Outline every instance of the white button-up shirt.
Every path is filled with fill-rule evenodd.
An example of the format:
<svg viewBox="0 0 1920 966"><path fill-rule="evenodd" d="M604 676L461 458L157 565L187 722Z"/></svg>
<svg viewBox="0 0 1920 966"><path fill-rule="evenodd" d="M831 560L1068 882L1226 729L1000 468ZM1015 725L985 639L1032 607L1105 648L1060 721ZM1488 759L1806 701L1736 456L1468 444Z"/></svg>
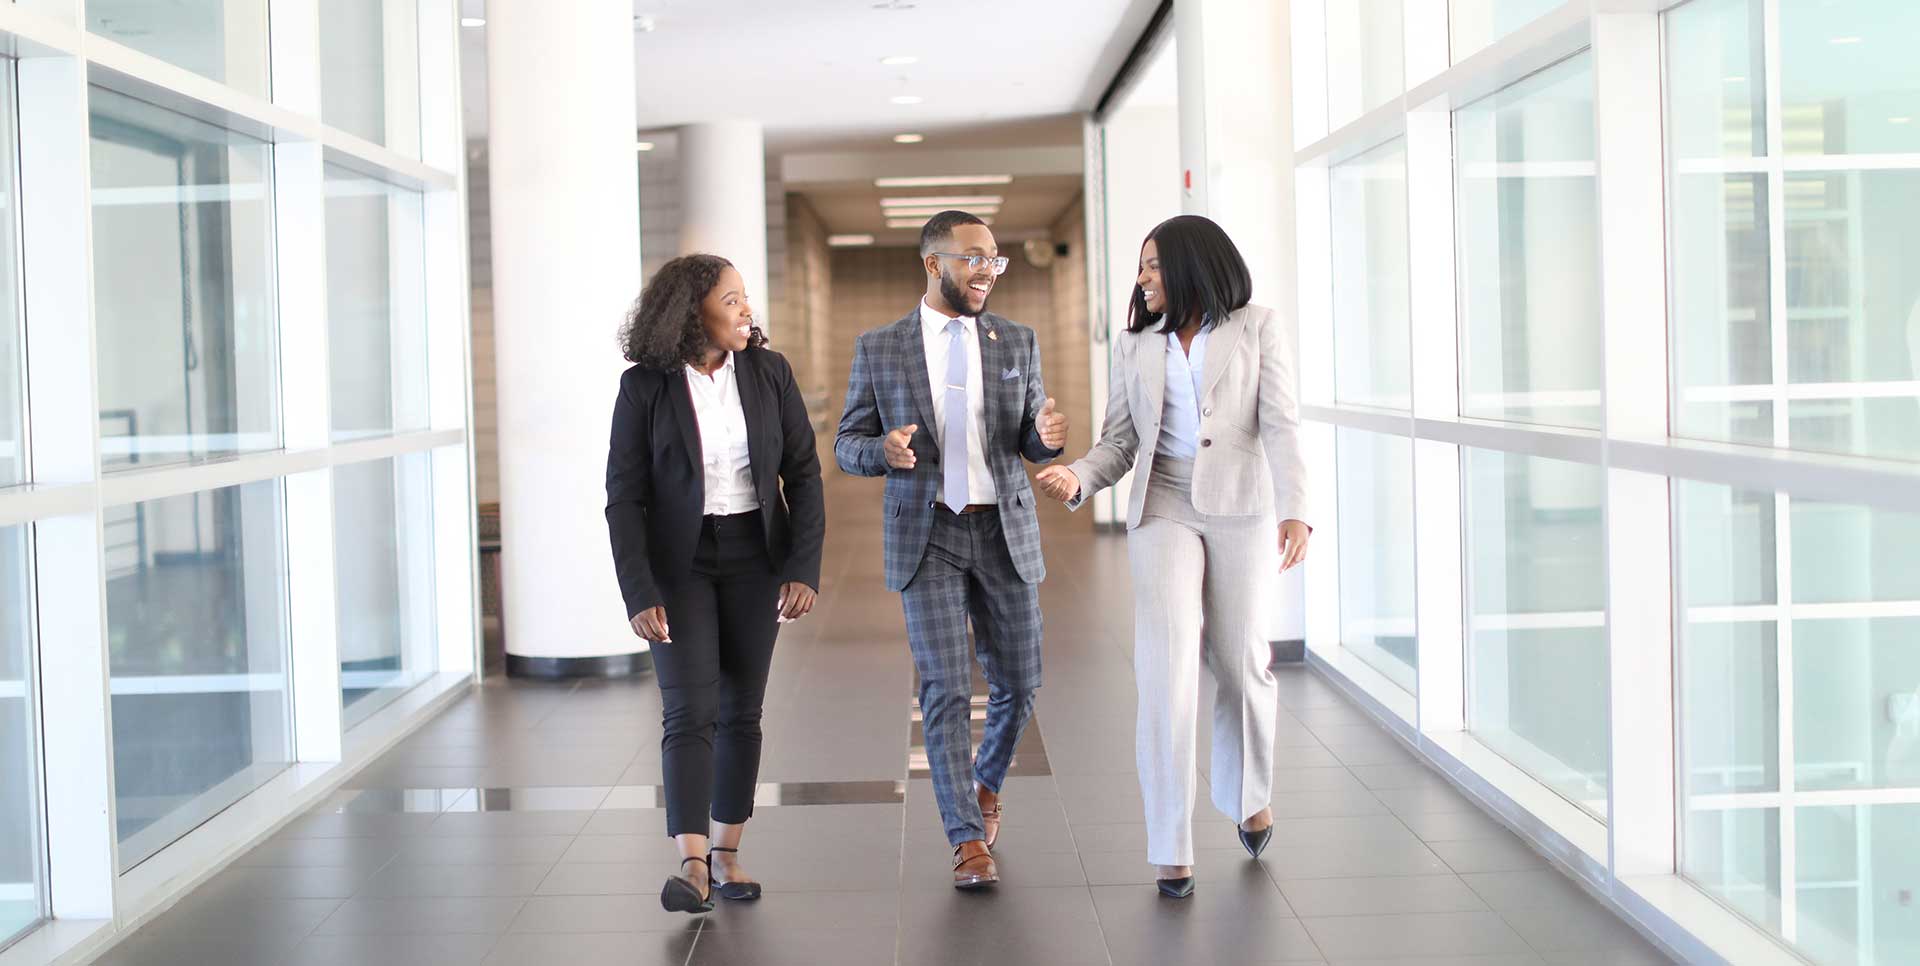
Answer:
<svg viewBox="0 0 1920 966"><path fill-rule="evenodd" d="M1190 349L1183 349L1177 331L1166 334L1165 371L1161 428L1155 454L1179 460L1195 460L1198 454L1201 418L1199 399L1205 369L1208 329L1203 327L1193 337Z"/></svg>
<svg viewBox="0 0 1920 966"><path fill-rule="evenodd" d="M710 376L690 366L686 367L686 377L698 426L702 452L704 484L704 514L722 516L739 514L758 509L760 505L752 480L746 420L738 388L734 353L728 353L726 361Z"/></svg>
<svg viewBox="0 0 1920 966"><path fill-rule="evenodd" d="M976 318L961 316L960 321L963 329L962 342L967 353L966 369L968 409L967 419L968 487L967 504L991 504L997 502L997 489L985 459L987 433L985 395ZM926 360L934 410L934 427L929 427L944 453L948 447L945 437L946 417L946 377L951 336L946 330L951 318L933 309L923 300L920 311ZM943 503L947 501L943 483L936 498Z"/></svg>

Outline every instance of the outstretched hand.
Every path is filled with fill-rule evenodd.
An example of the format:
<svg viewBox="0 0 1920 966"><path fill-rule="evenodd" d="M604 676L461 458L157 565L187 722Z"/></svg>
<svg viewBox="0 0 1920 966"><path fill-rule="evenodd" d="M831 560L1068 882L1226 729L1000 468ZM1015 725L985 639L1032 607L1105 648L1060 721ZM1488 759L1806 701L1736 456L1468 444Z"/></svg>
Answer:
<svg viewBox="0 0 1920 966"><path fill-rule="evenodd" d="M1080 482L1074 472L1065 466L1055 465L1043 468L1036 476L1036 481L1044 494L1063 503L1071 501L1080 491Z"/></svg>
<svg viewBox="0 0 1920 966"><path fill-rule="evenodd" d="M910 445L912 435L917 431L917 424L911 424L894 429L884 437L883 450L887 464L894 469L911 470L916 466L916 456Z"/></svg>

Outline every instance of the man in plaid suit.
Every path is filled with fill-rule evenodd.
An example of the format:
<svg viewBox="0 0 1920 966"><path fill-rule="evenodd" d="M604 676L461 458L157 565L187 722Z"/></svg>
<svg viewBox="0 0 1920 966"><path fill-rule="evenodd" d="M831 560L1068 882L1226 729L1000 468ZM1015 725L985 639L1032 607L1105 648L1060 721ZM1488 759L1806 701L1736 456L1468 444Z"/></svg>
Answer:
<svg viewBox="0 0 1920 966"><path fill-rule="evenodd" d="M999 830L999 793L1041 679L1042 624L1037 585L1045 577L1033 491L1020 458L1043 464L1059 456L1066 441L1066 418L1045 393L1034 331L984 311L988 296L1009 262L980 218L949 210L933 217L923 229L920 253L927 284L925 299L910 316L859 336L835 447L838 466L851 475L884 476L884 573L888 589L901 592L916 670L929 767L950 845L955 848L954 885L964 890L999 881L990 850ZM971 661L967 638L968 621L990 690L984 737L970 765Z"/></svg>

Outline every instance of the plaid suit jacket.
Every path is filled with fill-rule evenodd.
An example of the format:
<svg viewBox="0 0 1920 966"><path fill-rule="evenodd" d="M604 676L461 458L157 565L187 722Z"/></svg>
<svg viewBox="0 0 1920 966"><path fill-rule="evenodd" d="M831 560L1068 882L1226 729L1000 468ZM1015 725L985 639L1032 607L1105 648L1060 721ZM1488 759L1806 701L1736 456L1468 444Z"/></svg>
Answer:
<svg viewBox="0 0 1920 966"><path fill-rule="evenodd" d="M863 333L856 341L844 411L837 432L834 455L841 470L855 476L886 477L883 512L885 580L889 590L902 591L916 574L925 552L943 472L934 432L934 410L918 306L911 314L891 324ZM1039 583L1045 576L1034 493L1021 459L1046 464L1062 453L1041 443L1035 420L1045 402L1040 355L1033 330L990 313L982 313L978 325L987 432L983 453L997 490L1002 526L1016 571L1025 583ZM894 470L884 461L883 440L887 432L904 425L918 425L911 441L917 463L913 470Z"/></svg>

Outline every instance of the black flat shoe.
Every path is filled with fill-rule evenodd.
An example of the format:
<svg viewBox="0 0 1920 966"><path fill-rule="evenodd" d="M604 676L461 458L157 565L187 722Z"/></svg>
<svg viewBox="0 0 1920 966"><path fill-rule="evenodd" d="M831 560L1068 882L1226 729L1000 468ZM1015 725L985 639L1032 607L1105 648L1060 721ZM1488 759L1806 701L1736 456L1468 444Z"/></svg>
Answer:
<svg viewBox="0 0 1920 966"><path fill-rule="evenodd" d="M714 907L711 890L705 895L688 879L677 875L669 877L661 892L661 900L664 910L672 912L703 913L710 912ZM683 859L682 867L693 861L707 862L703 857L694 856Z"/></svg>
<svg viewBox="0 0 1920 966"><path fill-rule="evenodd" d="M1195 878L1191 876L1171 879L1156 879L1156 887L1161 895L1169 898L1182 899L1189 898L1193 895L1195 887Z"/></svg>
<svg viewBox="0 0 1920 966"><path fill-rule="evenodd" d="M710 871L710 880L716 893L723 899L734 901L749 901L761 898L763 889L758 882L739 883L720 881L711 878L711 856L713 852L738 853L739 849L722 847L711 847L709 851L708 863Z"/></svg>
<svg viewBox="0 0 1920 966"><path fill-rule="evenodd" d="M1258 859L1270 842L1272 837L1272 825L1258 831L1249 831L1242 828L1237 829L1239 839L1252 858Z"/></svg>

